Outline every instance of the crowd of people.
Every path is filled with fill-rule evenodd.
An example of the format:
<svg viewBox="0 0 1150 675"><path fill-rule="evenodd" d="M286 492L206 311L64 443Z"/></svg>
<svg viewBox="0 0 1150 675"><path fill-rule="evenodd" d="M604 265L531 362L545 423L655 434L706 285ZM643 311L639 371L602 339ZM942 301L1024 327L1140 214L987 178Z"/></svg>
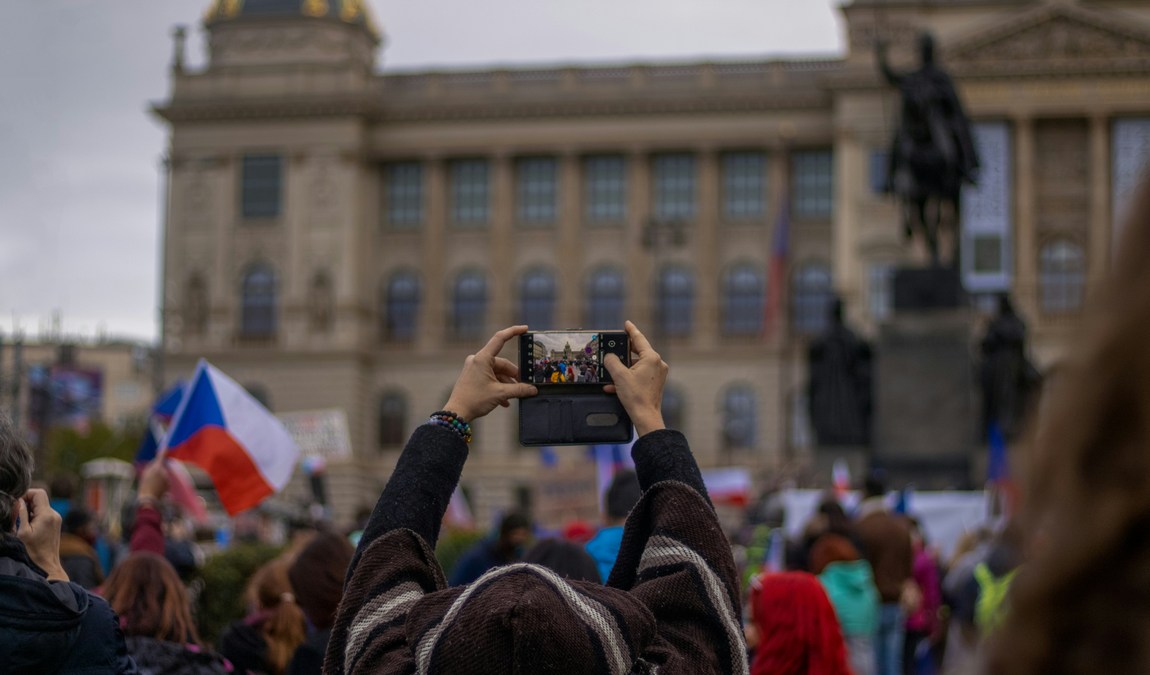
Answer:
<svg viewBox="0 0 1150 675"><path fill-rule="evenodd" d="M664 426L660 404L669 367L633 324L626 325L635 358L629 368L611 354L604 364L637 430L633 473L620 475L607 493L605 526L586 543L551 537L530 546L530 521L516 513L505 516L497 535L464 555L449 581L434 552L448 504L467 459L470 424L511 400L539 393L499 352L527 327L503 329L467 360L445 406L414 431L353 548L343 533L315 532L263 567L247 582L247 615L236 619L216 644L205 644L198 631L188 590L168 555L160 510L169 485L161 459L140 474L128 552L105 576L84 513L63 519L32 481L32 454L8 421L0 424L0 670L7 673L673 673L870 674L980 672L1007 675L1141 672L1150 669L1148 545L1150 458L1150 353L1144 347L1150 312L1150 189L1142 192L1090 330L1060 372L1031 437L1024 504L1013 522L995 531L971 532L947 561L940 560L913 516L892 512L880 475L866 481L865 498L851 514L833 497L825 500L798 539L787 543L781 569L748 554L750 572L743 578L684 435Z"/></svg>
<svg viewBox="0 0 1150 675"><path fill-rule="evenodd" d="M533 366L533 380L535 384L558 383L596 383L600 381L597 364L592 361L584 359L556 359L544 358L536 360Z"/></svg>

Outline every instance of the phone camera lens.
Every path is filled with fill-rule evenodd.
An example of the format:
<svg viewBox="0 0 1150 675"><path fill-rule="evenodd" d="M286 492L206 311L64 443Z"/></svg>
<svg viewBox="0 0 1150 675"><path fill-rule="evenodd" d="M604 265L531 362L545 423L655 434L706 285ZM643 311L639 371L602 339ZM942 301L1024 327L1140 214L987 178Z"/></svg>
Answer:
<svg viewBox="0 0 1150 675"><path fill-rule="evenodd" d="M608 346L611 347L615 347L616 345L616 341L612 340L611 339L608 343Z"/></svg>

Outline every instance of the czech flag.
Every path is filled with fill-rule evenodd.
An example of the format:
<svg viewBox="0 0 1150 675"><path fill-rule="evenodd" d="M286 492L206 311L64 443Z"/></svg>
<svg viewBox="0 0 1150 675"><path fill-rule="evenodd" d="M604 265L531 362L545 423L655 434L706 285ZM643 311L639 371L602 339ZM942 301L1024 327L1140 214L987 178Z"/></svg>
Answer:
<svg viewBox="0 0 1150 675"><path fill-rule="evenodd" d="M195 464L205 470L212 479L224 507L231 516L255 506L268 496L282 490L289 481L301 451L282 423L242 387L201 358L173 420L165 441L168 457Z"/></svg>

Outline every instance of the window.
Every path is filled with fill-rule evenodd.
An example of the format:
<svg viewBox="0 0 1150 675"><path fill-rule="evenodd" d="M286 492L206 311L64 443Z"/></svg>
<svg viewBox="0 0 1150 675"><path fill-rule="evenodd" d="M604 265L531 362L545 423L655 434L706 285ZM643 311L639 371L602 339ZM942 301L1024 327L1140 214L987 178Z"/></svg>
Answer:
<svg viewBox="0 0 1150 675"><path fill-rule="evenodd" d="M792 158L792 202L794 215L800 219L818 219L823 220L831 218L833 211L834 188L833 181L833 154L829 151L807 151L795 153Z"/></svg>
<svg viewBox="0 0 1150 675"><path fill-rule="evenodd" d="M594 224L620 224L626 219L626 161L622 156L605 155L588 157L584 160L585 186L585 217L588 222Z"/></svg>
<svg viewBox="0 0 1150 675"><path fill-rule="evenodd" d="M549 270L538 269L529 271L523 276L520 286L520 322L527 325L533 330L548 330L553 327L556 290L556 286L553 274Z"/></svg>
<svg viewBox="0 0 1150 675"><path fill-rule="evenodd" d="M1085 276L1085 260L1082 248L1076 244L1066 240L1058 240L1043 247L1040 253L1039 288L1040 307L1044 313L1053 314L1076 312L1081 308L1084 296Z"/></svg>
<svg viewBox="0 0 1150 675"><path fill-rule="evenodd" d="M588 282L587 299L586 326L593 329L620 329L624 324L625 279L622 272L614 268L603 268L593 272Z"/></svg>
<svg viewBox="0 0 1150 675"><path fill-rule="evenodd" d="M241 185L242 203L242 217L247 218L272 218L281 215L282 179L282 158L277 155L247 155L242 158L242 181Z"/></svg>
<svg viewBox="0 0 1150 675"><path fill-rule="evenodd" d="M458 276L454 284L452 315L452 333L456 339L476 339L484 337L486 328L485 318L487 301L486 281L482 273L477 271L465 271Z"/></svg>
<svg viewBox="0 0 1150 675"><path fill-rule="evenodd" d="M386 287L384 315L384 336L390 340L407 342L413 340L416 334L421 293L420 280L414 272L406 271L398 271L390 279Z"/></svg>
<svg viewBox="0 0 1150 675"><path fill-rule="evenodd" d="M793 329L800 335L816 335L825 331L829 325L829 314L833 297L832 281L829 269L823 263L808 263L798 269L793 279L792 302L792 311Z"/></svg>
<svg viewBox="0 0 1150 675"><path fill-rule="evenodd" d="M517 221L524 224L548 225L554 223L557 218L558 189L557 184L557 163L554 158L541 157L537 158L522 158L516 161L517 193Z"/></svg>
<svg viewBox="0 0 1150 675"><path fill-rule="evenodd" d="M385 169L386 190L385 188L387 223L395 229L411 229L423 222L423 167L419 162L399 162L387 165Z"/></svg>
<svg viewBox="0 0 1150 675"><path fill-rule="evenodd" d="M764 289L763 276L755 266L747 264L732 267L723 277L722 294L722 327L724 335L733 336L759 335L762 331L764 310Z"/></svg>
<svg viewBox="0 0 1150 675"><path fill-rule="evenodd" d="M274 272L267 266L260 265L252 268L243 278L241 293L241 336L247 338L269 338L275 335L277 327L276 305L277 299L277 280Z"/></svg>
<svg viewBox="0 0 1150 675"><path fill-rule="evenodd" d="M883 321L890 317L893 307L893 288L894 266L886 263L879 263L871 266L868 272L868 289L870 314L875 321Z"/></svg>
<svg viewBox="0 0 1150 675"><path fill-rule="evenodd" d="M754 391L747 385L737 384L729 387L724 394L722 408L723 412L722 445L725 449L748 449L754 447L756 439L756 397Z"/></svg>
<svg viewBox="0 0 1150 675"><path fill-rule="evenodd" d="M656 155L653 159L654 217L665 220L690 219L695 216L695 167L694 156L686 153Z"/></svg>
<svg viewBox="0 0 1150 675"><path fill-rule="evenodd" d="M658 282L656 303L657 321L663 336L686 336L691 332L692 326L694 286L692 273L687 269L679 267L672 267L661 271Z"/></svg>
<svg viewBox="0 0 1150 675"><path fill-rule="evenodd" d="M722 155L723 216L730 220L744 220L761 218L765 215L766 157L762 152L729 152Z"/></svg>
<svg viewBox="0 0 1150 675"><path fill-rule="evenodd" d="M379 417L379 447L384 448L402 445L405 441L407 421L407 402L406 397L403 393L393 391L384 393L380 398Z"/></svg>
<svg viewBox="0 0 1150 675"><path fill-rule="evenodd" d="M325 333L330 331L334 317L334 302L332 286L329 276L323 272L317 272L312 281L308 301L308 312L310 328L315 333Z"/></svg>
<svg viewBox="0 0 1150 675"><path fill-rule="evenodd" d="M207 287L203 278L198 274L193 276L187 283L183 316L184 322L184 334L191 336L203 335L207 332L209 300Z"/></svg>
<svg viewBox="0 0 1150 675"><path fill-rule="evenodd" d="M481 159L454 160L450 165L451 193L451 214L453 223L461 227L480 227L487 224L489 212L489 176L488 161Z"/></svg>
<svg viewBox="0 0 1150 675"><path fill-rule="evenodd" d="M684 426L685 400L680 388L669 385L663 389L661 408L665 427L679 431L684 431Z"/></svg>

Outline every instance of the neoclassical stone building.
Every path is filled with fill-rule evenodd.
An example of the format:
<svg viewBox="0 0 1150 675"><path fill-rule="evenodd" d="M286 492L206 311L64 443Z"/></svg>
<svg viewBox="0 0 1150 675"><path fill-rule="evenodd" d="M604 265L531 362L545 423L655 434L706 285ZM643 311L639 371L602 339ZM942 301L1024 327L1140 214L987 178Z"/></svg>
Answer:
<svg viewBox="0 0 1150 675"><path fill-rule="evenodd" d="M811 457L803 402L805 341L824 326L827 298L842 295L852 323L872 335L891 314L890 270L920 254L904 245L896 207L879 190L898 100L877 75L872 45L886 39L896 67L914 68L914 37L930 29L975 121L984 179L967 194L962 236L967 287L978 297L1010 290L1030 324L1037 360L1046 367L1060 359L1081 306L1109 265L1120 211L1150 145L1150 5L1134 0L856 0L841 9L849 41L842 57L690 63L640 63L469 71L399 72L381 66L381 33L364 3L350 0L215 0L207 10L208 62L198 70L184 67L180 34L171 71L171 92L154 110L170 125L170 175L165 226L163 340L169 378L188 372L202 355L259 393L278 411L341 408L347 412L355 458L333 471L335 504L341 517L372 501L410 428L443 403L463 358L496 328L520 321L539 328L614 328L630 317L649 333L673 366L665 409L672 424L686 432L703 464L800 469ZM541 466L538 452L517 446L515 410L480 421L463 483L482 512L528 501ZM787 275L775 288L767 276L772 256L785 252ZM560 451L561 465L586 462L585 452Z"/></svg>

